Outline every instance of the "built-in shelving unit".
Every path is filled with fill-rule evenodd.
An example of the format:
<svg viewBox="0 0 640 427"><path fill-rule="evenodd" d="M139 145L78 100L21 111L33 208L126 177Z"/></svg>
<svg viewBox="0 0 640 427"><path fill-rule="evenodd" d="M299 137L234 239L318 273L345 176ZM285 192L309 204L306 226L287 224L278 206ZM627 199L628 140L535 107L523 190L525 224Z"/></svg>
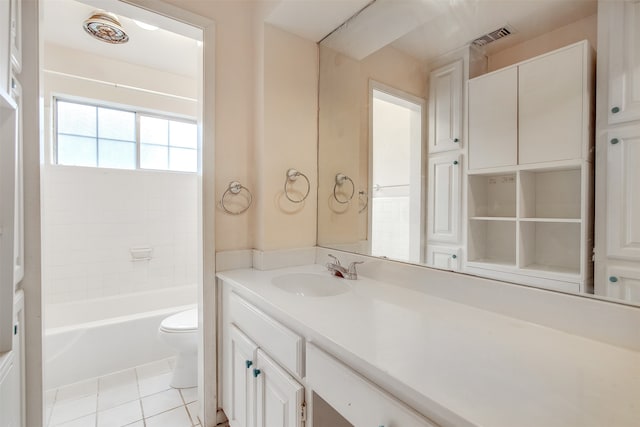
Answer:
<svg viewBox="0 0 640 427"><path fill-rule="evenodd" d="M463 269L468 273L537 286L580 292L592 292L592 274L591 265L593 169L592 154L593 56L588 42L583 41L469 80L469 157L467 173L467 255ZM559 99L572 101L558 103Z"/></svg>
<svg viewBox="0 0 640 427"><path fill-rule="evenodd" d="M583 200L589 175L583 176L583 167L574 165L550 167L541 164L540 168L515 166L508 173L502 167L499 172L468 172L468 248L467 267L486 269L533 277L577 283L583 282L582 263L585 209L586 205Z"/></svg>

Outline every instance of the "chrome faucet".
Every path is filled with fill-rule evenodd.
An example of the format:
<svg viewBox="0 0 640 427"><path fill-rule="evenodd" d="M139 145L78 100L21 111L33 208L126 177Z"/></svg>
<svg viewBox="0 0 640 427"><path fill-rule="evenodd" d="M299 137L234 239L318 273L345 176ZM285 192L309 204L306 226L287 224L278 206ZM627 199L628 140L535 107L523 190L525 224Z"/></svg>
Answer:
<svg viewBox="0 0 640 427"><path fill-rule="evenodd" d="M338 259L338 258L331 254L327 255L334 261L332 262L327 262L326 266L329 272L338 277L341 277L350 280L356 280L357 276L356 265L364 262L360 261L353 262L349 264L348 268L343 267Z"/></svg>

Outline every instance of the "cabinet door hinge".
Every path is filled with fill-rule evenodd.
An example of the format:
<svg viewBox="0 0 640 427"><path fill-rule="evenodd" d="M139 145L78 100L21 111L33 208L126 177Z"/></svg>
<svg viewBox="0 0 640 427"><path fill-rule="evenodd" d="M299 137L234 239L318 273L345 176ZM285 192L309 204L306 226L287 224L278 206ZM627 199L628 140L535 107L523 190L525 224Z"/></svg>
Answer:
<svg viewBox="0 0 640 427"><path fill-rule="evenodd" d="M306 407L306 402L304 402L301 404L300 411L301 421L304 422L306 421L306 412L307 414Z"/></svg>

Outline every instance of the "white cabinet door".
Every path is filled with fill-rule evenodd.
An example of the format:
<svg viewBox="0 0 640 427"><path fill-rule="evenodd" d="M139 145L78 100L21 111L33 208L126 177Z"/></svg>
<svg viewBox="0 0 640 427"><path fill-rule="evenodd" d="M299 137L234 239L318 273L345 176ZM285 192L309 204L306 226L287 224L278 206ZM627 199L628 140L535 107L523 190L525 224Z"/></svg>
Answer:
<svg viewBox="0 0 640 427"><path fill-rule="evenodd" d="M22 67L22 0L11 0L10 11L11 26L10 33L10 42L11 62L14 69L19 73Z"/></svg>
<svg viewBox="0 0 640 427"><path fill-rule="evenodd" d="M460 249L455 247L437 246L427 244L427 255L426 264L431 267L458 272L460 264Z"/></svg>
<svg viewBox="0 0 640 427"><path fill-rule="evenodd" d="M463 61L461 60L435 70L430 73L429 100L429 153L460 149L461 145L462 131L462 109L463 101L462 80Z"/></svg>
<svg viewBox="0 0 640 427"><path fill-rule="evenodd" d="M256 427L301 427L303 422L304 402L304 387L295 380L262 351L257 350L257 366L253 372L257 381L256 404Z"/></svg>
<svg viewBox="0 0 640 427"><path fill-rule="evenodd" d="M516 67L512 67L470 80L468 85L469 95L468 119L469 125L469 169L479 169L495 167L517 165L518 109L518 73Z"/></svg>
<svg viewBox="0 0 640 427"><path fill-rule="evenodd" d="M631 0L632 1L607 2L606 6L610 8L609 19L608 43L609 55L609 91L608 122L611 124L640 119L640 2Z"/></svg>
<svg viewBox="0 0 640 427"><path fill-rule="evenodd" d="M519 66L519 164L525 164L582 158L583 132L583 101L587 82L584 82L585 44L579 44L571 47L523 64Z"/></svg>
<svg viewBox="0 0 640 427"><path fill-rule="evenodd" d="M617 299L638 303L640 302L640 269L634 269L612 266L608 266L606 270L606 296Z"/></svg>
<svg viewBox="0 0 640 427"><path fill-rule="evenodd" d="M3 372L0 371L0 427L21 427L20 414L21 408L19 384L19 368L13 361L9 362L9 364ZM13 358L13 354L9 356Z"/></svg>
<svg viewBox="0 0 640 427"><path fill-rule="evenodd" d="M610 131L605 134L607 147L607 203L606 207L607 227L607 256L635 260L640 260L640 167L640 130L638 126L630 126L625 128Z"/></svg>
<svg viewBox="0 0 640 427"><path fill-rule="evenodd" d="M227 393L225 410L231 427L251 427L255 426L255 416L253 408L255 399L255 382L252 374L256 364L256 358L257 346L238 329L234 326L230 324L229 331L229 371L230 379L229 386L225 393Z"/></svg>
<svg viewBox="0 0 640 427"><path fill-rule="evenodd" d="M11 62L10 55L11 18L10 2L6 0L0 1L0 93L8 96L10 92L10 66Z"/></svg>
<svg viewBox="0 0 640 427"><path fill-rule="evenodd" d="M428 188L427 237L428 241L455 243L459 241L461 192L460 185L462 165L461 155L454 153L430 157L428 167Z"/></svg>
<svg viewBox="0 0 640 427"><path fill-rule="evenodd" d="M24 278L24 194L23 147L22 95L22 87L19 81L14 77L12 77L12 96L17 104L17 116L16 123L14 153L15 170L14 195L14 251L13 255L14 259L14 287Z"/></svg>

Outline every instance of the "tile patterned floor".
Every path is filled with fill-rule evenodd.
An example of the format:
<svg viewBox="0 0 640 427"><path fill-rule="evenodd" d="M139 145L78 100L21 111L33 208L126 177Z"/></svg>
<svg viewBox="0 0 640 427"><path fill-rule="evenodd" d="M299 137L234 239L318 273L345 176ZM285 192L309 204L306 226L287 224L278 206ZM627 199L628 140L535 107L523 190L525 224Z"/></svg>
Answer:
<svg viewBox="0 0 640 427"><path fill-rule="evenodd" d="M127 370L58 388L46 392L46 427L189 427L201 425L197 415L197 388L175 390L169 386L174 359L167 359Z"/></svg>

